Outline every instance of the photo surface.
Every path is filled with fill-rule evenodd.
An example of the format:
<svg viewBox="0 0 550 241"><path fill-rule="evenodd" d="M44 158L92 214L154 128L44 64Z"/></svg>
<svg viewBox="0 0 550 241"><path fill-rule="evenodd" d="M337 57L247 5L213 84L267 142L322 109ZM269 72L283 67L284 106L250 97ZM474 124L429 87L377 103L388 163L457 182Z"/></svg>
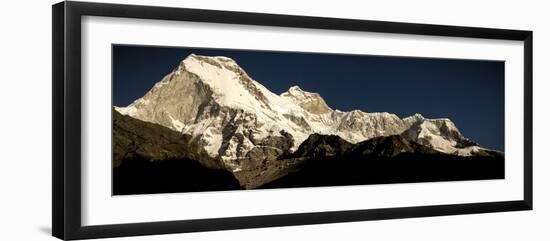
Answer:
<svg viewBox="0 0 550 241"><path fill-rule="evenodd" d="M306 188L357 185L499 179L504 178L504 62L499 61L295 52L150 46L112 45L112 195L198 192L285 188Z"/></svg>

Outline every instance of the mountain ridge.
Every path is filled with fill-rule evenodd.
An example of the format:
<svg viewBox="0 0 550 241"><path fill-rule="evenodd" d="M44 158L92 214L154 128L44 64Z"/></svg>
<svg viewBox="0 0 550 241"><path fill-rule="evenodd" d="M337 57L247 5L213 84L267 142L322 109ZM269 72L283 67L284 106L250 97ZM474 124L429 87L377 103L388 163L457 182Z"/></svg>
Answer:
<svg viewBox="0 0 550 241"><path fill-rule="evenodd" d="M126 107L114 107L117 111L140 120L161 125L189 136L196 145L213 158L221 158L226 168L234 172L242 170L244 163L261 161L298 150L299 146L313 134L335 135L352 144L382 136L401 135L408 140L414 141L444 153L465 156L475 155L486 150L463 136L455 125L448 119L427 119L418 114L401 119L397 115L385 112L368 113L360 110L354 110L346 112L332 109L318 93L304 91L298 86L293 86L287 91L277 95L258 82L254 80L232 59L221 56L210 57L192 54L180 62L174 70L159 81L145 95Z"/></svg>
<svg viewBox="0 0 550 241"><path fill-rule="evenodd" d="M311 134L294 153L282 153L272 146L287 150L291 140L275 136L258 145L239 161L243 169L236 171L224 167L220 159L212 159L197 148L189 135L183 135L169 128L123 115L113 109L113 151L112 155L113 177L113 191L115 195L201 191L234 190L279 187L300 187L322 185L345 185L396 182L415 182L425 180L461 180L467 177L476 178L498 178L502 176L503 156L496 153L474 156L460 156L442 153L428 147L406 139L400 135L378 137L353 144L335 135ZM280 134L291 138L287 132ZM263 156L266 149L270 156Z"/></svg>

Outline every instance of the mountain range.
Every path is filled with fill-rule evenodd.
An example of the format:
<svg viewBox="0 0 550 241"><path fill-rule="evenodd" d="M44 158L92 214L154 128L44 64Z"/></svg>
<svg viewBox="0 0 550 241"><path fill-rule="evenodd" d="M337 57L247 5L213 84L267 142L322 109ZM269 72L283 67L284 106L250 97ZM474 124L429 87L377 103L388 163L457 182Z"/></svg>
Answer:
<svg viewBox="0 0 550 241"><path fill-rule="evenodd" d="M259 187L296 171L308 160L348 156L361 156L393 158L404 153L423 155L452 156L461 159L474 159L478 157L503 159L503 153L487 149L463 136L454 123L448 118L428 119L419 114L403 118L384 112L369 113L361 110L343 111L331 108L321 95L303 90L298 86L289 87L288 91L277 95L252 78L232 59L220 56L202 56L191 54L179 63L177 67L158 82L142 97L125 107L114 107L115 117L113 132L114 145L113 163L116 168L125 160L137 156L128 152L147 142L150 153L143 151L139 159L162 160L184 158L198 161L203 167L227 171L233 174L243 188ZM160 129L156 134L122 135L121 127L130 121L140 127L130 128L135 132L152 129ZM142 143L132 140L141 135L149 137L140 139ZM166 141L167 136L177 141ZM173 150L174 145L184 149Z"/></svg>

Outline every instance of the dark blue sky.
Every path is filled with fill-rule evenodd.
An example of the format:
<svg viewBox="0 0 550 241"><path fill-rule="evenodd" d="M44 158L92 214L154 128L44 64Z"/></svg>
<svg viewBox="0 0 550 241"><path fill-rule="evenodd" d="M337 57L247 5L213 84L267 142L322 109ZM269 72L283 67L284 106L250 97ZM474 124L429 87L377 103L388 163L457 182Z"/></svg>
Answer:
<svg viewBox="0 0 550 241"><path fill-rule="evenodd" d="M465 136L489 148L504 150L504 62L492 61L444 59L356 55L258 51L168 47L131 46L113 45L113 104L117 106L125 106L143 95L156 83L178 65L180 61L192 53L210 56L226 56L235 60L252 78L261 83L273 92L279 94L287 90L290 86L299 85L303 90L319 93L332 108L348 111L354 109L358 109L368 112L388 112L397 114L401 118L419 113L428 118L450 118Z"/></svg>

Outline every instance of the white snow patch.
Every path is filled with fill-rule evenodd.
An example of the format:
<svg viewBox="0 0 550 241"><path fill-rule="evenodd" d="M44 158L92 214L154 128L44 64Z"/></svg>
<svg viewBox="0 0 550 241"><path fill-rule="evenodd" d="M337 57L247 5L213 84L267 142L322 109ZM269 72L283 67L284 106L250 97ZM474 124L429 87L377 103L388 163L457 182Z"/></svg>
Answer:
<svg viewBox="0 0 550 241"><path fill-rule="evenodd" d="M175 119L170 115L168 115L171 120L173 129L177 130L178 132L182 132L184 128L186 125L182 122L176 119Z"/></svg>
<svg viewBox="0 0 550 241"><path fill-rule="evenodd" d="M121 114L124 115L133 116L131 117L135 116L138 110L133 106L129 106L127 107L114 107L116 111L117 111Z"/></svg>

